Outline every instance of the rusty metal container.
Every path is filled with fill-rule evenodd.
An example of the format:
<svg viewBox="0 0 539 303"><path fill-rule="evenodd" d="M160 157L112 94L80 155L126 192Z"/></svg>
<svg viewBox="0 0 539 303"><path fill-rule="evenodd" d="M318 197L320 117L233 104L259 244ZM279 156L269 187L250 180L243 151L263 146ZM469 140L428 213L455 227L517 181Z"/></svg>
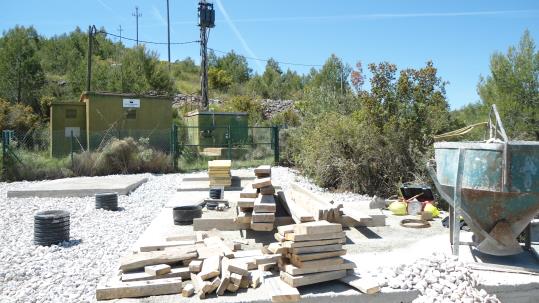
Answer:
<svg viewBox="0 0 539 303"><path fill-rule="evenodd" d="M478 250L484 253L495 255L510 255L519 253L523 250L517 240L518 236L539 212L539 142L533 141L508 141L503 126L498 120L498 126L502 129L493 132L502 134L502 139L493 139L482 142L438 142L434 144L436 171L429 165L429 170L437 188L440 193L456 212L451 213L453 220L458 220L459 216L463 217L474 233L474 241ZM453 228L451 237L454 251L458 249L454 242L458 243L458 231Z"/></svg>

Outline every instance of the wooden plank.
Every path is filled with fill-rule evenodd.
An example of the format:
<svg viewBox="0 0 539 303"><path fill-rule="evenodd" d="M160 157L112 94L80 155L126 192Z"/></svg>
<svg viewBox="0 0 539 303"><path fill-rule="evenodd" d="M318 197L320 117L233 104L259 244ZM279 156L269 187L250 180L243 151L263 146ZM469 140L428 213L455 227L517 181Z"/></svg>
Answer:
<svg viewBox="0 0 539 303"><path fill-rule="evenodd" d="M331 239L322 240L308 241L302 241L298 242L290 241L286 241L282 243L282 246L286 248L296 248L303 247L316 246L323 245L340 244L344 244L346 241L346 237L341 237L343 238Z"/></svg>
<svg viewBox="0 0 539 303"><path fill-rule="evenodd" d="M230 276L230 282L235 285L240 286L242 278L242 275L235 273L231 273Z"/></svg>
<svg viewBox="0 0 539 303"><path fill-rule="evenodd" d="M240 193L240 198L257 198L258 194L258 193L257 189L252 187L252 183L250 183L246 185Z"/></svg>
<svg viewBox="0 0 539 303"><path fill-rule="evenodd" d="M240 260L231 259L230 261L229 259L227 270L232 273L236 273L245 276L249 275L248 264Z"/></svg>
<svg viewBox="0 0 539 303"><path fill-rule="evenodd" d="M347 208L343 208L344 214L359 222L371 221L372 219L372 217L371 216L360 211L360 210L348 207Z"/></svg>
<svg viewBox="0 0 539 303"><path fill-rule="evenodd" d="M290 264L285 265L284 271L291 275L302 275L306 274L323 272L341 270L346 270L355 268L355 263L351 262L344 262L344 263L332 265L321 265L314 267L300 268Z"/></svg>
<svg viewBox="0 0 539 303"><path fill-rule="evenodd" d="M222 231L230 231L246 229L250 229L250 224L242 224L235 222L235 218L195 218L193 221L193 231L204 231L209 230L214 228L218 229Z"/></svg>
<svg viewBox="0 0 539 303"><path fill-rule="evenodd" d="M202 269L203 260L192 260L189 265L189 267L188 267L190 272L197 273L201 271Z"/></svg>
<svg viewBox="0 0 539 303"><path fill-rule="evenodd" d="M332 257L330 258L321 259L309 261L303 261L294 259L290 259L290 262L295 266L299 268L316 268L320 266L326 266L343 264L345 260L341 257Z"/></svg>
<svg viewBox="0 0 539 303"><path fill-rule="evenodd" d="M334 233L329 233L310 235L298 235L294 233L289 233L285 235L285 239L289 241L293 241L297 242L304 241L310 241L319 240L332 239L341 238L346 236L345 232L338 232Z"/></svg>
<svg viewBox="0 0 539 303"><path fill-rule="evenodd" d="M283 256L280 254L274 254L270 255L266 255L254 257L257 265L273 263L275 263Z"/></svg>
<svg viewBox="0 0 539 303"><path fill-rule="evenodd" d="M293 248L289 249L289 252L293 254L317 253L325 252L329 252L342 250L342 244L333 244L331 245L312 246Z"/></svg>
<svg viewBox="0 0 539 303"><path fill-rule="evenodd" d="M214 237L209 237L205 239L204 238L204 243L208 246L218 247L221 251L223 256L229 257L233 257L233 251L223 242L221 238L212 236Z"/></svg>
<svg viewBox="0 0 539 303"><path fill-rule="evenodd" d="M342 204L338 204L330 200L324 198L319 195L315 194L304 188L300 185L292 181L291 188L292 198L296 204L302 207L314 216L315 220L328 220L334 222L340 222L340 208L342 208Z"/></svg>
<svg viewBox="0 0 539 303"><path fill-rule="evenodd" d="M237 202L237 206L239 207L246 208L253 208L255 203L256 197L252 198L242 198L240 197Z"/></svg>
<svg viewBox="0 0 539 303"><path fill-rule="evenodd" d="M259 197L255 199L253 210L257 212L276 212L276 208L275 199L273 195L260 195Z"/></svg>
<svg viewBox="0 0 539 303"><path fill-rule="evenodd" d="M167 264L171 265L184 260L193 259L197 257L197 254L194 246L186 246L184 247L178 247L170 248L164 251L142 252L125 256L120 259L120 269L124 272L132 271L143 268L148 265Z"/></svg>
<svg viewBox="0 0 539 303"><path fill-rule="evenodd" d="M261 223L251 222L250 227L252 230L257 231L272 231L274 228L274 223Z"/></svg>
<svg viewBox="0 0 539 303"><path fill-rule="evenodd" d="M252 257L261 256L262 254L262 252L258 249L254 250L247 250L234 252L234 258L241 258Z"/></svg>
<svg viewBox="0 0 539 303"><path fill-rule="evenodd" d="M271 253L276 254L283 254L283 255L289 250L285 247L283 247L283 245L281 243L277 242L273 242L268 245L268 249Z"/></svg>
<svg viewBox="0 0 539 303"><path fill-rule="evenodd" d="M252 213L250 212L239 212L238 216L235 218L235 222L241 224L250 224L252 220Z"/></svg>
<svg viewBox="0 0 539 303"><path fill-rule="evenodd" d="M208 167L211 168L230 168L231 166L231 160L211 160L213 161L208 161Z"/></svg>
<svg viewBox="0 0 539 303"><path fill-rule="evenodd" d="M188 284L186 284L182 291L182 296L185 297L189 297L193 296L195 290L193 285L190 283Z"/></svg>
<svg viewBox="0 0 539 303"><path fill-rule="evenodd" d="M270 186L272 185L271 178L267 177L269 178L265 178L255 179L252 184L252 188L257 189L262 188L260 187Z"/></svg>
<svg viewBox="0 0 539 303"><path fill-rule="evenodd" d="M150 275L144 272L122 273L121 278L121 282L127 282L142 281L158 279L163 278L172 278L179 277L187 281L190 277L190 272L188 267L181 267L179 268L172 268L170 273L165 274L161 276L156 276Z"/></svg>
<svg viewBox="0 0 539 303"><path fill-rule="evenodd" d="M263 195L272 195L276 192L274 187L272 186L265 186L260 188L260 194Z"/></svg>
<svg viewBox="0 0 539 303"><path fill-rule="evenodd" d="M282 235L286 235L288 233L292 233L294 232L294 228L296 224L288 224L290 225L285 225L277 227L277 229L278 233Z"/></svg>
<svg viewBox="0 0 539 303"><path fill-rule="evenodd" d="M276 216L275 219L275 226L279 226L293 224L294 222L292 218L293 217L285 216L287 217Z"/></svg>
<svg viewBox="0 0 539 303"><path fill-rule="evenodd" d="M294 219L295 223L310 222L315 220L312 214L311 214L306 210L295 203L291 196L282 191L278 191L277 194L279 199L281 203L285 209L291 216Z"/></svg>
<svg viewBox="0 0 539 303"><path fill-rule="evenodd" d="M364 293L369 294L374 294L380 292L380 287L378 283L375 279L369 278L362 278L358 275L354 273L339 279L340 281L349 285L355 288Z"/></svg>
<svg viewBox="0 0 539 303"><path fill-rule="evenodd" d="M227 288L230 282L230 280L229 276L226 276L221 278L221 282L217 290L217 294L218 296L222 296Z"/></svg>
<svg viewBox="0 0 539 303"><path fill-rule="evenodd" d="M159 265L155 265L145 266L144 270L146 274L156 276L160 276L171 272L171 268L169 265L165 264L157 264Z"/></svg>
<svg viewBox="0 0 539 303"><path fill-rule="evenodd" d="M294 235L313 235L318 234L333 233L342 232L342 225L338 223L331 223L324 220L310 222L298 224L294 227Z"/></svg>
<svg viewBox="0 0 539 303"><path fill-rule="evenodd" d="M286 241L285 237L278 233L276 233L275 232L274 237L277 241L282 242Z"/></svg>
<svg viewBox="0 0 539 303"><path fill-rule="evenodd" d="M281 279L289 285L293 287L297 287L319 283L329 281L336 280L344 277L348 274L346 270L336 270L338 271L333 271L318 273L293 276L283 271L281 271L280 275Z"/></svg>
<svg viewBox="0 0 539 303"><path fill-rule="evenodd" d="M166 241L196 241L196 236L194 235L170 235L165 238Z"/></svg>
<svg viewBox="0 0 539 303"><path fill-rule="evenodd" d="M271 175L271 166L269 165L260 165L254 169L254 174L257 175L261 175L259 174L265 175Z"/></svg>
<svg viewBox="0 0 539 303"><path fill-rule="evenodd" d="M207 280L216 277L220 274L220 267L221 257L219 256L212 256L212 257L205 259L203 263L201 271L197 275L203 280Z"/></svg>
<svg viewBox="0 0 539 303"><path fill-rule="evenodd" d="M285 283L278 277L266 277L264 280L264 284L267 288L267 292L271 295L271 302L299 302L301 298L299 291L295 288Z"/></svg>
<svg viewBox="0 0 539 303"><path fill-rule="evenodd" d="M185 241L170 241L158 243L145 244L140 246L139 248L140 252L159 251L161 251L168 247L183 246L192 245L196 244L194 240L189 240Z"/></svg>
<svg viewBox="0 0 539 303"><path fill-rule="evenodd" d="M343 250L328 252L315 253L299 254L294 254L290 255L291 259L293 259L296 261L306 261L322 259L333 257L341 256L346 254L346 250L343 249Z"/></svg>
<svg viewBox="0 0 539 303"><path fill-rule="evenodd" d="M152 296L174 294L179 294L182 290L182 278L168 278L146 281L124 282L119 281L118 277L111 278L112 279L97 286L96 291L96 300L106 300L126 298L131 298Z"/></svg>
<svg viewBox="0 0 539 303"><path fill-rule="evenodd" d="M355 220L347 215L343 215L341 218L341 222L343 226L350 227L362 226L371 227L385 226L386 224L386 218L387 216L383 214L376 214L370 213L372 214L368 214L371 216L371 220L364 220L360 222L356 220Z"/></svg>
<svg viewBox="0 0 539 303"><path fill-rule="evenodd" d="M271 223L275 222L275 213L271 212L261 212L253 211L252 214L252 222L257 223Z"/></svg>
<svg viewBox="0 0 539 303"><path fill-rule="evenodd" d="M257 288L262 282L262 275L261 271L257 270L252 272L251 273L251 285L250 283L251 288Z"/></svg>

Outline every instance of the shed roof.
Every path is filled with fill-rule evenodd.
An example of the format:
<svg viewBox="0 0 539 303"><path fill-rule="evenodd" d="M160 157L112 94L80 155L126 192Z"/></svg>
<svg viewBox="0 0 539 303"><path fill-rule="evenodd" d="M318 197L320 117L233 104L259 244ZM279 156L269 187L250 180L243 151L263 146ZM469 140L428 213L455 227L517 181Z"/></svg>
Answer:
<svg viewBox="0 0 539 303"><path fill-rule="evenodd" d="M200 112L196 110L186 113L185 116L187 117L199 115L236 115L234 116L241 115L249 115L245 112L220 112L208 111Z"/></svg>
<svg viewBox="0 0 539 303"><path fill-rule="evenodd" d="M166 99L171 101L173 97L161 95L145 95L139 94L125 93L103 92L88 91L84 91L81 95L79 101L84 102L85 97L96 96L114 96L118 97L137 98L159 99L161 100Z"/></svg>

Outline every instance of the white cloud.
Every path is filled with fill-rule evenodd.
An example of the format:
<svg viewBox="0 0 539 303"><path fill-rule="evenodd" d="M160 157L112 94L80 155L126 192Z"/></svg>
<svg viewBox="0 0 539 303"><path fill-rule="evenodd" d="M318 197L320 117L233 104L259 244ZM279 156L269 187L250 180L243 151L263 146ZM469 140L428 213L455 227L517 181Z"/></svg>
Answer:
<svg viewBox="0 0 539 303"><path fill-rule="evenodd" d="M98 3L104 8L110 11L113 11L113 9L103 1L101 0L97 0Z"/></svg>

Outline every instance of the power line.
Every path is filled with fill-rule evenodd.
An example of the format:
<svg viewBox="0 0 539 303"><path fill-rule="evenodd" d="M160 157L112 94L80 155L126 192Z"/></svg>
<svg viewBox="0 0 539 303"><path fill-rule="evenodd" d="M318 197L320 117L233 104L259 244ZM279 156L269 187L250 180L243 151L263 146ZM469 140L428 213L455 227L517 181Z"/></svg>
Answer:
<svg viewBox="0 0 539 303"><path fill-rule="evenodd" d="M162 45L167 45L168 43L169 42L156 42L152 41L138 40L138 42L147 44ZM192 40L194 41L176 42L172 42L169 44L174 45L182 45L194 43L198 43L201 41L197 40ZM100 31L99 33L103 33L114 37L120 37L118 35L104 31ZM137 40L135 39L123 36L120 38L127 40L136 42Z"/></svg>
<svg viewBox="0 0 539 303"><path fill-rule="evenodd" d="M243 55L238 55L247 59L265 62L269 62L271 60L283 65L301 66L308 67L321 67L324 65L318 64L311 64L295 63L291 62L279 61L272 59L265 59L250 57ZM223 51L212 48L207 48L215 52L226 54L230 52Z"/></svg>
<svg viewBox="0 0 539 303"><path fill-rule="evenodd" d="M307 67L322 67L322 64L309 64L290 62L284 61L280 61L273 59L268 59L256 58L238 54L238 55L247 59L265 62L272 60L282 65L300 66ZM200 40L191 40L193 41L177 42L170 42L170 45L183 45L196 43L200 43ZM157 45L167 45L169 42L158 42L152 41L138 40L141 43ZM208 49L218 53L226 54L230 52L228 52L208 47ZM120 36L116 34L110 33L102 30L97 33L103 33L115 37L120 38ZM137 40L132 38L121 36L121 38L130 41L136 42Z"/></svg>

